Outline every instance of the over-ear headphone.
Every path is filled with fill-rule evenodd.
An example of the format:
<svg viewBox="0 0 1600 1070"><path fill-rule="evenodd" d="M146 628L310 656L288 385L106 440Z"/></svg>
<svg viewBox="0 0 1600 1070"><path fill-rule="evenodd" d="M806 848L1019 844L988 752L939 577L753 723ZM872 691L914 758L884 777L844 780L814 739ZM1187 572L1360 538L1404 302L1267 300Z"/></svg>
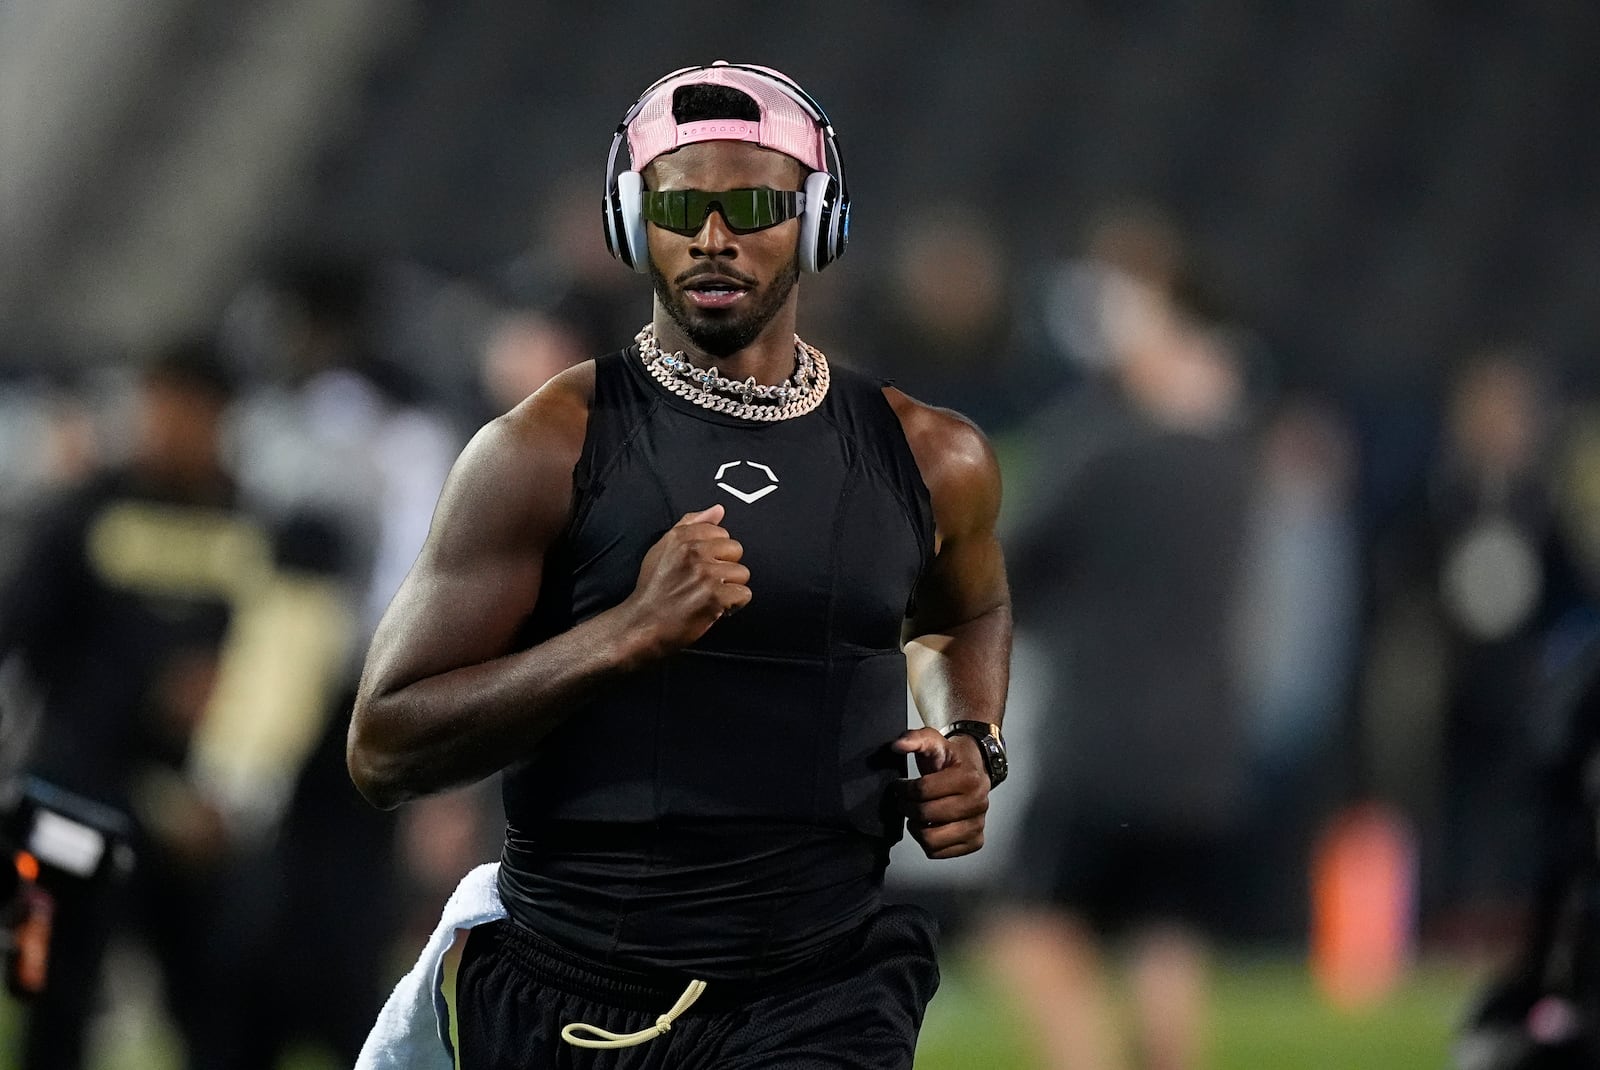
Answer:
<svg viewBox="0 0 1600 1070"><path fill-rule="evenodd" d="M798 252L801 270L817 273L842 255L848 242L850 203L838 139L826 114L814 98L792 80L769 68L720 62L714 65L685 67L660 78L644 91L623 117L615 132L608 158L602 210L607 251L640 274L649 270L645 220L642 211L643 178L636 170L617 170L629 126L661 86L685 74L714 67L735 69L767 81L796 103L816 124L823 138L829 171L812 171L805 179Z"/></svg>

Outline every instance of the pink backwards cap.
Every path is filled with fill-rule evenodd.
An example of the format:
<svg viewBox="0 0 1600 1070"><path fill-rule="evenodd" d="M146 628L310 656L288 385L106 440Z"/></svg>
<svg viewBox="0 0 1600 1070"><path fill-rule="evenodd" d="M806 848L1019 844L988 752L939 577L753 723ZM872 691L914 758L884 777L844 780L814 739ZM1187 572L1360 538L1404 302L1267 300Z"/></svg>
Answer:
<svg viewBox="0 0 1600 1070"><path fill-rule="evenodd" d="M827 172L824 128L796 97L778 85L792 80L770 68L734 66L718 61L709 67L692 69L663 81L639 104L626 132L633 171L642 171L653 159L689 143L717 140L749 141L795 158L814 171ZM677 124L672 111L673 96L678 87L699 84L731 86L753 99L759 110L760 120L716 119ZM776 82L762 75L768 72Z"/></svg>

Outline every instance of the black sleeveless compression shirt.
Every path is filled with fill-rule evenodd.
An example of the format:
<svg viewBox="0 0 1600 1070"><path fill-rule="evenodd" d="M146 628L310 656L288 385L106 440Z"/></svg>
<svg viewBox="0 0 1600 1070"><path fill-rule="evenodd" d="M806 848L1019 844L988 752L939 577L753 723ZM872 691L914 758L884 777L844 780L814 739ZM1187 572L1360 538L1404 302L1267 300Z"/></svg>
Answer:
<svg viewBox="0 0 1600 1070"><path fill-rule="evenodd" d="M898 420L876 381L835 366L824 402L809 415L761 424L710 412L666 392L648 376L633 348L598 359L586 440L575 473L570 525L547 558L540 599L526 633L530 645L618 604L633 591L645 552L684 514L722 503L725 528L742 544L754 599L689 647L646 669L612 680L549 735L531 760L506 771L503 787L508 826L500 883L511 918L596 960L718 979L748 978L793 964L854 926L877 906L888 849L903 830L890 785L905 774L905 760L887 747L906 725L906 683L899 636L918 579L933 555L931 502Z"/></svg>

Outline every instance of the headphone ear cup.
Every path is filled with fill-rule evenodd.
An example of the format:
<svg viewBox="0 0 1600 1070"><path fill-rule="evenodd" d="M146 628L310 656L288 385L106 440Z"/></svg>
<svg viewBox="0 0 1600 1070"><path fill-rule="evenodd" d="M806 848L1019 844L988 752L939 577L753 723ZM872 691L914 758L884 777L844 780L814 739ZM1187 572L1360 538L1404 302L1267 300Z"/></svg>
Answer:
<svg viewBox="0 0 1600 1070"><path fill-rule="evenodd" d="M828 264L842 256L848 243L850 205L848 199L842 196L837 188L834 195L836 198L831 207L828 230L823 237L827 244Z"/></svg>
<svg viewBox="0 0 1600 1070"><path fill-rule="evenodd" d="M801 217L801 231L799 239L799 259L802 270L813 273L821 271L833 258L830 238L833 229L834 199L837 194L837 185L832 175L826 172L812 172L806 177L803 191L805 204Z"/></svg>
<svg viewBox="0 0 1600 1070"><path fill-rule="evenodd" d="M614 212L610 213L614 226L620 226L620 233L617 237L614 254L637 273L649 273L648 252L645 222L642 212L643 179L636 171L623 171L617 175ZM613 239L608 227L608 241Z"/></svg>

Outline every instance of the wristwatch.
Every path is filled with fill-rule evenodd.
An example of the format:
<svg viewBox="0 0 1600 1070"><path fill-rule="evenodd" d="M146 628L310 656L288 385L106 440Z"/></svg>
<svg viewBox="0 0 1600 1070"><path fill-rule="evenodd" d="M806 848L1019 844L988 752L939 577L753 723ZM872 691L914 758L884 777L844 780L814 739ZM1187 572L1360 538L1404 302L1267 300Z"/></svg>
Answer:
<svg viewBox="0 0 1600 1070"><path fill-rule="evenodd" d="M942 730L946 739L957 734L970 736L977 742L990 782L991 789L999 785L1008 775L1008 763L1005 745L1001 734L999 725L975 720L962 720L954 722Z"/></svg>

